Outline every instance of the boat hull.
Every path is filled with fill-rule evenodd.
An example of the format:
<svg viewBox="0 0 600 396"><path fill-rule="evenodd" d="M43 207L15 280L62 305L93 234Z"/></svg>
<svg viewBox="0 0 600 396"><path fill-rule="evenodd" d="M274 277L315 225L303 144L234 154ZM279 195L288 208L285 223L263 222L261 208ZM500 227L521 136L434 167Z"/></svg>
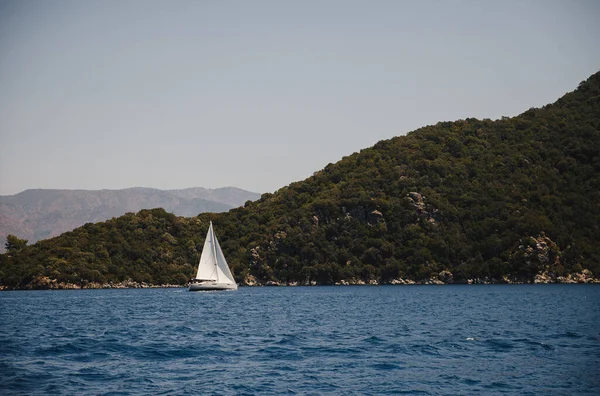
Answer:
<svg viewBox="0 0 600 396"><path fill-rule="evenodd" d="M228 290L237 290L237 284L233 283L218 283L214 281L204 281L202 282L194 282L189 284L188 291L207 291Z"/></svg>

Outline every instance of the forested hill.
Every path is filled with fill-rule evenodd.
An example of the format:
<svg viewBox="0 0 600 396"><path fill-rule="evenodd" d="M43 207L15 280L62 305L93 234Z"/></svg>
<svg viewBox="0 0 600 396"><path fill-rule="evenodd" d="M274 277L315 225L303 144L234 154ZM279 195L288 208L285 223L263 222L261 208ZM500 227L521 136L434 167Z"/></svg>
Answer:
<svg viewBox="0 0 600 396"><path fill-rule="evenodd" d="M600 274L600 72L553 104L498 121L469 119L425 127L403 136L384 141L327 166L304 181L295 183L223 214L205 214L191 218L177 217L158 209L129 214L103 223L89 224L55 238L27 247L14 238L7 254L1 256L0 282L7 287L41 287L49 281L80 283L131 280L152 283L183 283L193 276L209 220L213 220L222 247L238 281L243 282L254 278L263 283L268 281L329 284L341 281L389 282L398 279L464 282L468 279L499 281L565 280L571 273Z"/></svg>

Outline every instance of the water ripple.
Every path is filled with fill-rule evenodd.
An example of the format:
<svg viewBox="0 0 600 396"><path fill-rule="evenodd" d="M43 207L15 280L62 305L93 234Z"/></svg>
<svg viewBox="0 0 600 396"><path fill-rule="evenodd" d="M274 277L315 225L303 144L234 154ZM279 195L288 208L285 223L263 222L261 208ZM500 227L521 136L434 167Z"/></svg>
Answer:
<svg viewBox="0 0 600 396"><path fill-rule="evenodd" d="M337 394L420 394L424 395L487 394L573 394L592 395L600 386L600 311L595 303L600 300L600 287L593 285L500 286L394 287L241 288L235 293L185 293L175 289L133 290L100 290L0 293L0 394L29 395L33 394L176 395L193 393L222 395Z"/></svg>

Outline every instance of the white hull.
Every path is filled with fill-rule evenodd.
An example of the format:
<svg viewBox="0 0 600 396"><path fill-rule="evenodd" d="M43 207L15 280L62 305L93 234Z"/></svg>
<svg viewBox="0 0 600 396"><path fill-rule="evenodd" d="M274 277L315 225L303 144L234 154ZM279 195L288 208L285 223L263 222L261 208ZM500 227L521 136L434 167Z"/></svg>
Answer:
<svg viewBox="0 0 600 396"><path fill-rule="evenodd" d="M201 282L194 282L189 284L189 291L198 291L231 290L237 290L238 286L234 283L219 283L216 281L203 281Z"/></svg>

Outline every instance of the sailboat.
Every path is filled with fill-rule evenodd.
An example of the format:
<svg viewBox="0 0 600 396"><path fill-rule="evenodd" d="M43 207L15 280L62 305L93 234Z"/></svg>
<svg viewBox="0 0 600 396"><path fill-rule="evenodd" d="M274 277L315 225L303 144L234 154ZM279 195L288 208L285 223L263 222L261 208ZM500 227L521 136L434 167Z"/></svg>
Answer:
<svg viewBox="0 0 600 396"><path fill-rule="evenodd" d="M189 291L226 290L237 290L238 287L233 277L215 234L211 221L208 231L201 256L196 276L189 284Z"/></svg>

